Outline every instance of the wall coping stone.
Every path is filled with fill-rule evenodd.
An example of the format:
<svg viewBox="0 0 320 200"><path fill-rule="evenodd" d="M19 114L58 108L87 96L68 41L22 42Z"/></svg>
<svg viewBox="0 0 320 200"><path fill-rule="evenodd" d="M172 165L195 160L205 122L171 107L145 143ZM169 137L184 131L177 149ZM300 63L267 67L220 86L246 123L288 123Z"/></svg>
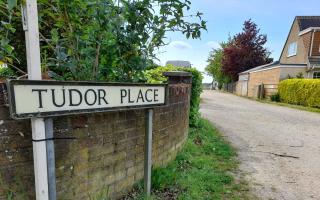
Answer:
<svg viewBox="0 0 320 200"><path fill-rule="evenodd" d="M169 71L162 74L167 77L168 77L168 83L171 84L191 84L192 82L192 73L188 72L178 71Z"/></svg>
<svg viewBox="0 0 320 200"><path fill-rule="evenodd" d="M169 72L164 72L163 75L167 77L192 77L192 73L188 72L178 71L167 71Z"/></svg>

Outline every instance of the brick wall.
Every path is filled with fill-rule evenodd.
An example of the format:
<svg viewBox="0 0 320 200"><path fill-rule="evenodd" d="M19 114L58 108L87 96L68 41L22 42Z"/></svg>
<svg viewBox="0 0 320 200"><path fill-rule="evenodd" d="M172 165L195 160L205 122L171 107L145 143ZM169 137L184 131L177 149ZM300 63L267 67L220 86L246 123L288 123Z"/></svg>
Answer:
<svg viewBox="0 0 320 200"><path fill-rule="evenodd" d="M303 66L299 67L287 67L283 66L285 67L281 67L280 78L280 80L283 80L288 79L289 75L291 77L295 77L299 74L302 73L302 75L306 78L307 78L307 74L306 70L307 71L306 67Z"/></svg>
<svg viewBox="0 0 320 200"><path fill-rule="evenodd" d="M263 83L266 84L277 84L279 83L280 73L280 68L276 68L272 69L261 71L254 72L250 73L248 84L248 97L252 97L257 98L258 86Z"/></svg>
<svg viewBox="0 0 320 200"><path fill-rule="evenodd" d="M305 48L304 41L305 43L304 38L299 36L300 28L299 30L299 25L297 20L295 20L291 29L289 33L287 41L285 45L282 53L280 59L280 63L283 64L306 64L307 62L308 54L308 50ZM297 42L297 55L288 57L288 51L289 45L293 42Z"/></svg>
<svg viewBox="0 0 320 200"><path fill-rule="evenodd" d="M77 137L73 140L55 140L57 193L58 199L91 199L95 199L99 195L105 193L112 199L116 199L132 188L133 184L143 178L144 148L144 143L146 116L145 110L129 110L129 111L67 116L54 118L54 131L55 137ZM9 199L10 194L16 199L26 200L35 198L34 185L33 161L30 120L15 121L10 119L7 107L1 101L0 110L0 199ZM152 158L154 166L163 166L175 158L176 154L181 148L187 137L189 118L189 107L191 87L191 79L190 74L174 74L166 73L169 78L169 103L167 107L155 108L154 113L153 152Z"/></svg>

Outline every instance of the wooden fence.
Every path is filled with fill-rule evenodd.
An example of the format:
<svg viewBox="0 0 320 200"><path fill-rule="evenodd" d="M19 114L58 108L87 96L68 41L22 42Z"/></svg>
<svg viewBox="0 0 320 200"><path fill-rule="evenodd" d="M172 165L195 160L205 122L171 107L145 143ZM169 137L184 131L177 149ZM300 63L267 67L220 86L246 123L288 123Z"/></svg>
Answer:
<svg viewBox="0 0 320 200"><path fill-rule="evenodd" d="M264 95L262 95L266 98L270 98L270 97L278 92L278 84L263 84L264 90Z"/></svg>

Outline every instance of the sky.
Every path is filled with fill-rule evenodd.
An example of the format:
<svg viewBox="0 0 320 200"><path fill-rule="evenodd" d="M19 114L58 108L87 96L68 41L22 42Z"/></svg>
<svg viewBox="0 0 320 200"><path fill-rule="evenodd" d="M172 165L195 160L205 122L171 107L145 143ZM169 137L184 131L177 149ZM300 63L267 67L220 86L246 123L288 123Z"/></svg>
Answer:
<svg viewBox="0 0 320 200"><path fill-rule="evenodd" d="M295 16L308 15L320 15L320 0L191 0L192 4L191 12L195 13L199 11L203 13L203 18L207 23L207 31L203 31L200 39L194 40L190 39L188 40L180 33L168 33L167 37L170 43L169 45L161 48L158 57L160 60L160 64L164 65L167 60L186 60L191 62L192 66L203 72L207 64L207 59L210 51L214 48L218 48L220 42L227 40L229 35L234 35L241 32L244 20L252 19L257 24L260 29L260 33L267 35L268 40L265 46L272 52L271 56L274 60L278 60ZM213 78L205 75L203 82L211 82Z"/></svg>

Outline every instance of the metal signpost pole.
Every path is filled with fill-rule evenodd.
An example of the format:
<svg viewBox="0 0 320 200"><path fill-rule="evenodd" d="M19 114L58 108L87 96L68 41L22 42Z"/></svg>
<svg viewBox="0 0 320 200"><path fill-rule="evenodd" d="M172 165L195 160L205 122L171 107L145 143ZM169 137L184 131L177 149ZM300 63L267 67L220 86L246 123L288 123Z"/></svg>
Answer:
<svg viewBox="0 0 320 200"><path fill-rule="evenodd" d="M45 126L46 130L45 132L47 140L47 147L46 145L47 151L47 156L48 178L49 198L51 200L55 200L57 199L56 194L56 184L55 165L55 157L54 144L54 140L51 138L54 138L53 127L53 119L51 118L46 118L45 121Z"/></svg>
<svg viewBox="0 0 320 200"><path fill-rule="evenodd" d="M152 142L153 116L153 109L147 109L146 124L145 146L145 151L144 170L144 191L147 196L150 196L151 190L151 179L152 159Z"/></svg>
<svg viewBox="0 0 320 200"><path fill-rule="evenodd" d="M41 70L40 53L39 34L38 21L37 0L26 0L23 6L23 27L25 31L26 47L27 56L28 76L29 80L41 80ZM35 177L36 199L39 200L49 200L48 191L48 182L47 163L47 159L45 135L45 123L43 118L32 118L31 120L33 144L34 168ZM38 140L43 140L41 142Z"/></svg>

